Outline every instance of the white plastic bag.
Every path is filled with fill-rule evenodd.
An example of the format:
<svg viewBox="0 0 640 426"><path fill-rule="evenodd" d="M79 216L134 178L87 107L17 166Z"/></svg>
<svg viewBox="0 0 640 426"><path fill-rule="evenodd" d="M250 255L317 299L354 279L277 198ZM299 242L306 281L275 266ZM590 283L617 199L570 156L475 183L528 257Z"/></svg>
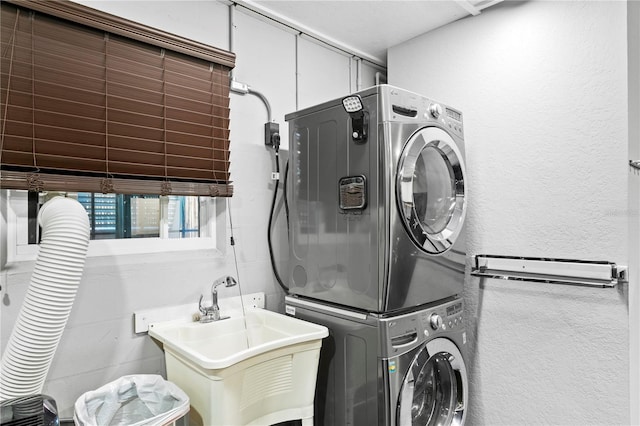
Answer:
<svg viewBox="0 0 640 426"><path fill-rule="evenodd" d="M116 425L139 426L156 426L165 425L178 419L189 411L189 397L177 386L158 375L131 375L124 376L93 391L87 392L77 399L74 406L74 423L79 426L105 426Z"/></svg>

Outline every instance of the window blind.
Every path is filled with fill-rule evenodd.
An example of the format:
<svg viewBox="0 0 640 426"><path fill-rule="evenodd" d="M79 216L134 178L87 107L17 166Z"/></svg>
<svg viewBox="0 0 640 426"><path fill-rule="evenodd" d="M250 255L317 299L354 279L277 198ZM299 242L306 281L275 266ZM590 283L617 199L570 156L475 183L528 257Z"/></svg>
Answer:
<svg viewBox="0 0 640 426"><path fill-rule="evenodd" d="M9 189L49 190L136 194L231 196L233 191L229 171L229 73L236 60L232 53L178 37L67 1L33 1L11 0L2 2L1 49L0 154L1 158L0 186Z"/></svg>

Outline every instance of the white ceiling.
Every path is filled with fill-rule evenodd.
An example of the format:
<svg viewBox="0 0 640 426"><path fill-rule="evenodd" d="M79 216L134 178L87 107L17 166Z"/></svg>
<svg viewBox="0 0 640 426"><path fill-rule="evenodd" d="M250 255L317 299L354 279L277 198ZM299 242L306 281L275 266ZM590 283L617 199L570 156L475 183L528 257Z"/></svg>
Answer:
<svg viewBox="0 0 640 426"><path fill-rule="evenodd" d="M265 16L279 21L295 29L341 48L362 58L381 65L386 65L386 50L390 47L467 16L479 14L481 10L502 0L300 0L236 0L237 4Z"/></svg>

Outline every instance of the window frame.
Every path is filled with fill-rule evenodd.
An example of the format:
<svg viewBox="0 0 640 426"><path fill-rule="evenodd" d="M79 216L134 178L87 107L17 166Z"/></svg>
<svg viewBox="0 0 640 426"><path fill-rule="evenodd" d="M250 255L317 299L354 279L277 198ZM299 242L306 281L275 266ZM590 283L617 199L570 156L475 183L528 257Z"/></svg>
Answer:
<svg viewBox="0 0 640 426"><path fill-rule="evenodd" d="M94 29L160 48L165 51L196 58L196 62L205 61L230 69L235 67L235 54L230 52L97 10L87 6L64 0L36 1L26 0L6 0L7 4L20 8L28 9L33 12ZM218 198L207 198L208 225L201 224L201 229L206 228L207 237L179 239L151 238L109 240L90 240L88 257L111 256L196 250L207 250L207 257L212 252L217 256L224 256L226 252L226 221L227 197L233 195L231 181L227 181L228 190L222 192L217 186L205 185L209 188L198 195L218 195ZM0 263L4 272L7 263L36 260L39 245L29 245L27 238L27 203L25 194L22 206L20 198L10 193L14 188L23 188L22 184L16 186L0 185ZM137 180L135 190L130 187L131 180L116 177L107 179L84 177L83 186L65 186L69 175L42 174L34 181L41 190L68 190L72 192L97 192L112 185L117 189L108 192L139 194L151 194L153 190L157 194L169 193L173 195L197 195L192 188L202 186L198 183L181 181L171 182L173 186L156 191L157 182L150 180ZM40 179L51 179L51 186L40 186ZM4 170L0 173L5 180L12 173ZM225 83L226 95L228 100L228 84Z"/></svg>
<svg viewBox="0 0 640 426"><path fill-rule="evenodd" d="M223 256L226 251L226 199L218 197L201 197L201 209L208 210L200 215L208 219L205 223L201 223L201 237L179 239L164 237L158 237L142 238L90 240L87 257L119 256L124 255L163 253L177 251L204 250L211 251L214 256ZM0 189L0 196L6 209L6 231L2 233L6 250L6 263L32 261L36 259L40 246L36 244L28 244L27 201L28 193L24 191L5 189ZM161 219L160 228L168 228L165 215Z"/></svg>

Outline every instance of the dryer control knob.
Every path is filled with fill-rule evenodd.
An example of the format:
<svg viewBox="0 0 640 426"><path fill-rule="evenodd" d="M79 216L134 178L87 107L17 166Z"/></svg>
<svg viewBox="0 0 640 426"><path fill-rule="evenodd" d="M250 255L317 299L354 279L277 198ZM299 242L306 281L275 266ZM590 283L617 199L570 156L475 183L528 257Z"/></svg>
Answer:
<svg viewBox="0 0 640 426"><path fill-rule="evenodd" d="M442 107L438 104L431 104L429 107L429 111L432 117L437 119L442 113Z"/></svg>
<svg viewBox="0 0 640 426"><path fill-rule="evenodd" d="M442 318L437 314L435 313L430 316L430 325L433 330L437 330L441 327L443 322Z"/></svg>

